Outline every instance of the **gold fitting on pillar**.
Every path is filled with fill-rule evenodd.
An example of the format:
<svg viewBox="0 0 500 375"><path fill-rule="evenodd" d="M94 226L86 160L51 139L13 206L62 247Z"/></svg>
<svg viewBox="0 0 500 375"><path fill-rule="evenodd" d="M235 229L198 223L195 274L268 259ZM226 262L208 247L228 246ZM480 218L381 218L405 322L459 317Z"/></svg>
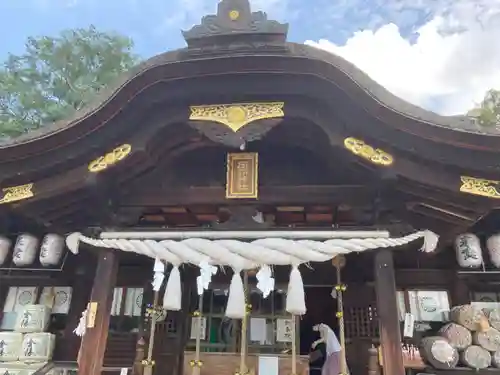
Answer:
<svg viewBox="0 0 500 375"><path fill-rule="evenodd" d="M199 360L191 360L189 363L192 368L197 367L197 368L201 368L203 365L203 361Z"/></svg>

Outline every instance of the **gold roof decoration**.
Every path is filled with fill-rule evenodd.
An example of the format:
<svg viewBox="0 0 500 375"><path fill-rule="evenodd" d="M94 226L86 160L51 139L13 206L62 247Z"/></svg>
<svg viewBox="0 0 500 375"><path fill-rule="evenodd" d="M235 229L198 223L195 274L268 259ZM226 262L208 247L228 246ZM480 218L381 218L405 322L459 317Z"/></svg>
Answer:
<svg viewBox="0 0 500 375"><path fill-rule="evenodd" d="M467 176L461 176L461 182L460 191L466 193L485 197L489 198L500 199L500 181L491 180L483 179Z"/></svg>
<svg viewBox="0 0 500 375"><path fill-rule="evenodd" d="M2 190L3 196L0 200L0 204L5 204L19 201L24 200L30 198L34 196L33 189L34 183L30 183L28 184L22 185L4 188Z"/></svg>
<svg viewBox="0 0 500 375"><path fill-rule="evenodd" d="M102 156L96 159L89 163L88 168L89 172L96 173L101 172L114 165L126 158L130 154L132 150L132 146L129 144L123 144Z"/></svg>
<svg viewBox="0 0 500 375"><path fill-rule="evenodd" d="M374 164L384 166L389 166L393 164L394 160L392 155L380 149L372 147L361 140L353 137L349 137L344 140L344 147L354 154L363 158Z"/></svg>
<svg viewBox="0 0 500 375"><path fill-rule="evenodd" d="M219 123L225 125L234 132L236 132L245 126L255 121L260 120L284 117L284 102L260 102L256 103L245 103L225 104L190 106L191 113L189 119L196 121L210 121Z"/></svg>

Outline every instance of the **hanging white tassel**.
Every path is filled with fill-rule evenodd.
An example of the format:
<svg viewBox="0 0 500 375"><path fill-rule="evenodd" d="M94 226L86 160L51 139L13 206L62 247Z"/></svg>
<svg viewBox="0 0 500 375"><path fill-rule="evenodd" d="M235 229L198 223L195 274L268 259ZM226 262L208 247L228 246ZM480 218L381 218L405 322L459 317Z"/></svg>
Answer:
<svg viewBox="0 0 500 375"><path fill-rule="evenodd" d="M163 301L163 308L170 311L177 311L181 310L182 304L182 297L181 280L179 267L174 265L170 273L166 286Z"/></svg>
<svg viewBox="0 0 500 375"><path fill-rule="evenodd" d="M243 319L246 313L245 298L245 294L243 282L240 272L235 270L231 280L227 305L226 310L226 316L233 319Z"/></svg>
<svg viewBox="0 0 500 375"><path fill-rule="evenodd" d="M264 299L268 297L275 287L275 280L272 276L271 268L267 265L263 265L257 273L256 276L258 282L257 287L262 293Z"/></svg>
<svg viewBox="0 0 500 375"><path fill-rule="evenodd" d="M73 332L78 336L82 337L85 335L86 331L87 320L88 312L88 308L82 312L81 317L77 326L74 330Z"/></svg>
<svg viewBox="0 0 500 375"><path fill-rule="evenodd" d="M158 292L161 288L162 284L164 280L165 265L164 264L159 258L156 258L155 261L153 270L154 274L152 283L153 291Z"/></svg>
<svg viewBox="0 0 500 375"><path fill-rule="evenodd" d="M439 239L439 236L435 233L429 230L425 230L424 233L424 243L421 249L421 251L428 253L435 251L437 247Z"/></svg>
<svg viewBox="0 0 500 375"><path fill-rule="evenodd" d="M208 290L210 284L213 276L217 274L217 267L211 265L207 262L202 262L199 264L200 272L200 276L197 277L197 290L199 297L203 294L205 290Z"/></svg>
<svg viewBox="0 0 500 375"><path fill-rule="evenodd" d="M292 269L290 275L287 294L286 305L286 311L294 315L304 315L306 312L305 296L303 280L297 265L291 267Z"/></svg>

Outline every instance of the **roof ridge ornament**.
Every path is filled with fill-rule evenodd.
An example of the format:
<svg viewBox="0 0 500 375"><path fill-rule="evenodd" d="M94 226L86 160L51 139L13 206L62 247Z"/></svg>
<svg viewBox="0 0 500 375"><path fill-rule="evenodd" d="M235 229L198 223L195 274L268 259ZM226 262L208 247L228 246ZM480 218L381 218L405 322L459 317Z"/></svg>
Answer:
<svg viewBox="0 0 500 375"><path fill-rule="evenodd" d="M190 29L182 32L183 36L189 47L196 47L200 45L210 44L214 41L220 43L226 43L239 38L253 36L252 41L258 36L267 40L285 42L288 30L288 24L283 24L274 20L269 20L266 13L262 11L251 12L249 0L222 0L218 3L217 14L207 15L203 17L200 24L194 26ZM213 39L217 37L217 41Z"/></svg>

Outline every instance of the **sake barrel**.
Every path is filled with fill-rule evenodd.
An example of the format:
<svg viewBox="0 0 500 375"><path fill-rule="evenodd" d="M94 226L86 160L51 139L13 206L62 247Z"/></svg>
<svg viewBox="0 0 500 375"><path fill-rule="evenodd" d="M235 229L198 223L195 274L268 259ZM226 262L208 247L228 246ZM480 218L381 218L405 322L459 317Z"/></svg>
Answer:
<svg viewBox="0 0 500 375"><path fill-rule="evenodd" d="M486 309L485 312L487 318L489 322L490 326L498 330L500 330L500 308L494 308L492 309Z"/></svg>
<svg viewBox="0 0 500 375"><path fill-rule="evenodd" d="M426 337L421 340L420 348L420 352L423 359L432 366L437 369L448 369L453 368L458 364L459 356L457 349L453 348L445 338L441 337Z"/></svg>
<svg viewBox="0 0 500 375"><path fill-rule="evenodd" d="M43 332L47 327L49 323L51 311L50 308L45 305L33 305L25 305L21 311L17 314L17 318L15 327L15 331L20 332L26 333L37 332Z"/></svg>
<svg viewBox="0 0 500 375"><path fill-rule="evenodd" d="M490 352L494 352L500 350L500 331L493 328L480 332L475 332L473 335L473 343L482 347Z"/></svg>
<svg viewBox="0 0 500 375"><path fill-rule="evenodd" d="M35 236L28 234L23 234L18 237L14 248L13 259L15 265L20 266L24 266L31 265L34 261L36 257L36 254L39 241Z"/></svg>
<svg viewBox="0 0 500 375"><path fill-rule="evenodd" d="M19 354L19 360L26 363L29 362L46 362L51 361L55 345L55 335L48 333L43 332L41 333L33 333L25 334L22 342L22 346L21 350Z"/></svg>
<svg viewBox="0 0 500 375"><path fill-rule="evenodd" d="M482 369L488 368L491 364L492 358L491 354L485 349L479 346L475 345L471 345L462 352L460 354L460 360L464 365L477 370Z"/></svg>
<svg viewBox="0 0 500 375"><path fill-rule="evenodd" d="M455 248L457 261L460 267L467 268L479 268L483 264L483 260L481 248L479 239L475 234L469 233L458 235L455 241Z"/></svg>
<svg viewBox="0 0 500 375"><path fill-rule="evenodd" d="M486 244L486 245L490 259L492 263L496 268L500 268L500 233L491 236L487 239Z"/></svg>
<svg viewBox="0 0 500 375"><path fill-rule="evenodd" d="M0 362L8 362L17 361L19 357L20 350L22 346L23 334L18 332L0 332Z"/></svg>
<svg viewBox="0 0 500 375"><path fill-rule="evenodd" d="M56 266L60 263L64 250L65 245L64 238L57 234L48 234L44 236L40 249L39 259L42 266Z"/></svg>
<svg viewBox="0 0 500 375"><path fill-rule="evenodd" d="M467 305L463 305L455 306L451 309L450 314L450 320L466 328L471 331L476 331L481 329L481 323L485 317L483 311L469 304Z"/></svg>
<svg viewBox="0 0 500 375"><path fill-rule="evenodd" d="M7 258L10 249L12 244L11 240L6 237L2 236L0 236L0 266L4 264Z"/></svg>
<svg viewBox="0 0 500 375"><path fill-rule="evenodd" d="M492 353L492 363L493 367L500 368L500 351L496 351Z"/></svg>
<svg viewBox="0 0 500 375"><path fill-rule="evenodd" d="M470 331L466 328L458 324L454 323L448 323L440 329L439 334L443 337L447 339L450 344L455 348L459 350L464 350L472 344L472 335Z"/></svg>

